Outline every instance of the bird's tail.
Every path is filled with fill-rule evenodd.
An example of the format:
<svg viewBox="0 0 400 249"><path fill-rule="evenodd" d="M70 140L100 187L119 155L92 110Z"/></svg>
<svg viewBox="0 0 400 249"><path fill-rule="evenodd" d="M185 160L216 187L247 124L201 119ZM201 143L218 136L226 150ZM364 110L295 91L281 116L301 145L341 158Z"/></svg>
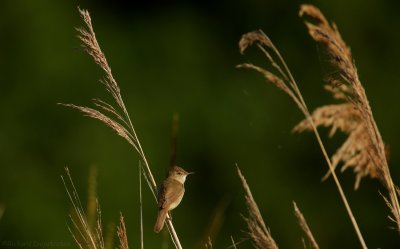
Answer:
<svg viewBox="0 0 400 249"><path fill-rule="evenodd" d="M162 229L164 225L165 220L168 212L166 209L160 209L158 213L158 215L154 228L154 232L159 233Z"/></svg>

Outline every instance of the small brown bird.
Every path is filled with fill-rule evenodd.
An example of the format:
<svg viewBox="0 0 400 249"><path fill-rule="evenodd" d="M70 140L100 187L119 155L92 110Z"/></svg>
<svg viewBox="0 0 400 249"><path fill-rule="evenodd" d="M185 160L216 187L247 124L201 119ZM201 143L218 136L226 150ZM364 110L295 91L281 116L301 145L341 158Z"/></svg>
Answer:
<svg viewBox="0 0 400 249"><path fill-rule="evenodd" d="M187 172L182 168L177 166L173 166L169 171L166 179L165 179L160 187L158 194L158 216L154 228L154 232L158 233L162 230L168 212L173 209L177 207L180 203L183 197L185 191L184 187L184 183L186 178L189 174L193 174L195 172Z"/></svg>

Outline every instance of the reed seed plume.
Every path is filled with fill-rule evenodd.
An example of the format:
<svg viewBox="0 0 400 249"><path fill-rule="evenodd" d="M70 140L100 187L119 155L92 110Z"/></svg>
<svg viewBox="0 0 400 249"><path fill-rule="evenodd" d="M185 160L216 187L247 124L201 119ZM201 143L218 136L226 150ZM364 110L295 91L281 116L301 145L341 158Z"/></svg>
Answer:
<svg viewBox="0 0 400 249"><path fill-rule="evenodd" d="M363 249L367 248L359 227L347 199L339 180L334 170L330 157L329 157L313 119L311 115L300 91L297 84L280 52L266 35L261 31L255 31L243 35L239 43L239 48L242 55L247 50L250 45L255 45L262 53L266 57L272 68L272 70L270 70L248 63L238 65L239 68L247 68L252 69L262 74L266 80L270 82L283 91L293 100L303 114L308 123L312 128L324 157L328 165L329 171L332 175L337 188L347 212Z"/></svg>
<svg viewBox="0 0 400 249"><path fill-rule="evenodd" d="M76 29L79 33L78 38L80 39L85 50L93 59L98 66L104 71L105 75L101 82L110 94L115 102L116 106L100 99L93 99L94 104L97 109L69 104L65 105L77 109L89 117L97 119L101 121L111 128L120 136L133 146L143 161L147 163L147 161L133 125L123 100L119 86L113 76L112 71L103 52L100 47L98 42L91 22L91 18L89 12L78 8L81 16L87 27L81 27ZM147 167L147 173L154 182L151 187L155 195L156 185L148 165L145 165L145 169Z"/></svg>
<svg viewBox="0 0 400 249"><path fill-rule="evenodd" d="M352 129L343 130L348 136L347 140L337 151L332 158L334 166L340 162L344 163L344 169L348 167L353 167L356 174L356 189L362 177L368 176L379 179L382 184L387 188L389 197L387 198L392 215L391 219L396 222L398 232L400 232L400 208L397 191L390 174L389 166L387 161L385 145L376 123L364 88L360 82L355 64L350 49L343 40L335 24L330 24L318 8L311 5L302 5L300 9L299 15L303 17L310 17L312 21L304 21L307 27L310 35L314 40L325 48L329 57L329 62L337 71L337 73L326 78L332 89L337 87L336 94L346 97L346 102L350 105L342 105L339 114L329 115L334 108L327 106L314 112L313 119L317 122L330 126L334 129L340 123L349 125ZM330 118L339 120L330 123L328 121ZM348 121L343 119L351 117Z"/></svg>
<svg viewBox="0 0 400 249"><path fill-rule="evenodd" d="M367 128L359 110L355 107L353 103L347 101L346 95L349 91L347 85L338 85L336 88L331 85L326 85L325 88L332 93L335 98L344 101L343 103L322 106L313 111L312 116L313 120L317 127L321 126L326 127L330 127L329 137L332 137L338 130L348 135L346 140L335 153L331 158L334 169L341 163L343 163L341 170L342 171L352 167L356 175L356 179L354 188L358 189L362 178L368 176L372 178L376 178L382 181L384 180L382 168L375 165L376 160L377 162L376 154L371 151L373 147L372 141L368 135ZM293 132L301 132L313 129L307 120L303 120L293 128ZM329 170L323 179L326 179L330 174Z"/></svg>
<svg viewBox="0 0 400 249"><path fill-rule="evenodd" d="M249 213L248 217L245 220L247 224L248 228L248 233L253 243L256 248L265 249L278 249L278 247L274 239L273 239L269 230L266 226L263 219L259 209L253 197L249 186L248 185L246 180L240 170L238 166L237 168L238 174L242 182L243 187L245 191L245 197L247 206Z"/></svg>
<svg viewBox="0 0 400 249"><path fill-rule="evenodd" d="M119 249L129 249L128 242L126 227L123 215L121 213L120 216L120 223L117 229L117 233L119 240Z"/></svg>
<svg viewBox="0 0 400 249"><path fill-rule="evenodd" d="M61 104L81 111L86 116L99 120L108 126L129 143L138 154L143 163L143 167L145 178L154 197L156 198L157 192L157 186L143 150L130 117L124 103L119 86L112 73L112 71L102 50L101 49L96 37L89 12L78 8L78 10L86 26L84 27L77 28L78 34L78 38L80 39L85 50L93 59L98 66L104 71L105 75L101 82L110 94L114 102L112 103L99 99L93 99L94 108L70 104ZM167 223L168 229L174 244L177 249L181 249L182 247L171 220L168 218Z"/></svg>
<svg viewBox="0 0 400 249"><path fill-rule="evenodd" d="M239 68L243 68L252 69L260 73L270 82L290 96L297 105L301 110L302 112L306 112L305 106L301 102L301 98L302 98L299 94L297 86L292 76L278 50L271 41L267 35L265 35L263 31L259 30L260 31L255 31L244 34L239 42L239 47L241 55L252 45L256 45L261 52L265 55L273 68L277 71L278 75L273 72L249 63L244 63L237 66ZM279 60L279 62L277 62L268 50L269 48Z"/></svg>
<svg viewBox="0 0 400 249"><path fill-rule="evenodd" d="M92 108L82 106L78 106L73 104L61 104L67 107L70 107L78 110L84 114L84 116L90 117L98 120L102 122L113 130L120 136L123 138L136 149L138 148L137 145L132 139L133 138L130 132L120 123L111 118L105 114L102 113L102 112Z"/></svg>
<svg viewBox="0 0 400 249"><path fill-rule="evenodd" d="M319 249L319 247L308 225L303 215L297 206L298 205L294 202L293 201L295 215L301 228L306 235L306 236L308 239L312 249ZM305 248L307 248L306 246Z"/></svg>
<svg viewBox="0 0 400 249"><path fill-rule="evenodd" d="M73 237L79 248L84 249L105 249L104 243L102 227L101 220L101 213L99 205L97 201L97 209L96 226L91 227L87 216L84 210L77 192L68 168L66 166L65 170L66 176L61 176L63 182L70 200L73 206L73 212L69 215L72 223L72 229L70 226L69 229ZM76 232L72 231L75 230Z"/></svg>

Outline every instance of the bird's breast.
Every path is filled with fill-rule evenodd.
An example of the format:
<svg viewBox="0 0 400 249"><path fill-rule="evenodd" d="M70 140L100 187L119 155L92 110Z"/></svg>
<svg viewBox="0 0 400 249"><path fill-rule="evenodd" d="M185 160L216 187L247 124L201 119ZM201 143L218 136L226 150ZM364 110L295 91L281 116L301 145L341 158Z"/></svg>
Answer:
<svg viewBox="0 0 400 249"><path fill-rule="evenodd" d="M174 209L175 208L179 205L182 200L184 193L185 190L183 189L182 193L177 197L175 201L172 202L170 206L170 210Z"/></svg>

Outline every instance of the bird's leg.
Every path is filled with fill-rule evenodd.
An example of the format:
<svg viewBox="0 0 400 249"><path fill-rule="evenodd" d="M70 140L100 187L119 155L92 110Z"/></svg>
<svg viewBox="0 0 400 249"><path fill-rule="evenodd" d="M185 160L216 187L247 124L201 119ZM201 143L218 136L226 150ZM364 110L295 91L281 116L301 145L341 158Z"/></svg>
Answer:
<svg viewBox="0 0 400 249"><path fill-rule="evenodd" d="M171 221L172 221L172 215L171 211L168 211L168 215L167 219Z"/></svg>

